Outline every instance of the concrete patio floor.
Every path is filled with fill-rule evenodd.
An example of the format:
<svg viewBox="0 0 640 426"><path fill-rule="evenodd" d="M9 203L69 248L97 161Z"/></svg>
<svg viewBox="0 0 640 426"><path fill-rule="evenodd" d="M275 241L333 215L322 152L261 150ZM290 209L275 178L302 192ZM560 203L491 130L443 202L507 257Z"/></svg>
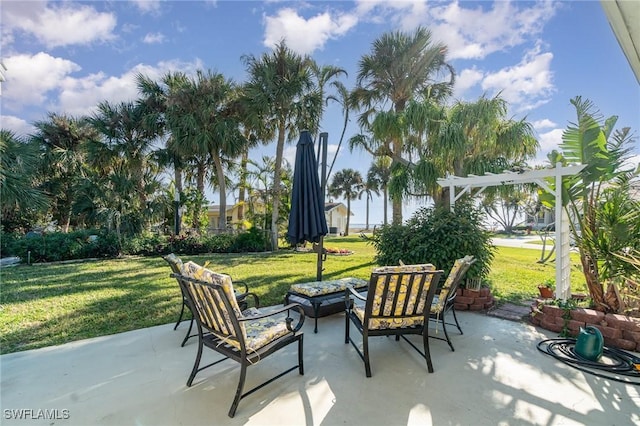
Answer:
<svg viewBox="0 0 640 426"><path fill-rule="evenodd" d="M344 344L344 315L339 314L319 320L319 334L313 334L313 321L308 319L304 327L305 376L291 373L242 400L233 420L227 415L240 374L236 362L226 361L199 373L191 389L185 386L198 347L194 338L180 348L186 322L175 331L171 324L35 350L0 356L2 425L9 425L336 425L640 425L640 387L600 378L581 372L539 352L535 345L541 340L555 335L527 324L488 316L482 313L459 312L464 335L453 333L454 352L442 341L432 340L430 344L435 373L428 374L424 360L405 342L383 337L371 340L373 378L365 378L363 363L351 345ZM248 369L247 386L251 386L295 363L295 344ZM218 355L206 349L205 360L215 360ZM40 410L46 409L58 419L49 420ZM23 420L15 418L21 412Z"/></svg>

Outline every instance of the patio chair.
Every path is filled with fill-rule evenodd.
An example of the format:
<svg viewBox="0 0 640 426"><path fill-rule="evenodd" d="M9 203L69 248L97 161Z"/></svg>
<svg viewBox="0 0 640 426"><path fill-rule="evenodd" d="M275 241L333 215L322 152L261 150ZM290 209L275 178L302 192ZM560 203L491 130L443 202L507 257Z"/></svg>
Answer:
<svg viewBox="0 0 640 426"><path fill-rule="evenodd" d="M364 362L366 376L371 378L371 369L369 355L369 337L394 335L397 342L401 337L407 342L426 360L429 373L434 372L428 345L428 326L429 310L443 271L437 270L430 264L408 265L376 268L372 271L366 298L350 287L345 292L345 344L350 342ZM350 336L350 323L353 323L363 337L363 352L359 347ZM422 335L423 352L404 336L410 334Z"/></svg>
<svg viewBox="0 0 640 426"><path fill-rule="evenodd" d="M254 307L241 313L234 293L232 279L227 275L215 273L192 262L186 262L183 268L183 274L172 274L184 289L194 313L198 332L198 349L194 365L186 385L191 386L197 373L230 358L239 363L241 367L238 385L232 404L228 413L229 417L233 417L241 399L297 368L300 375L304 375L303 356L303 333L299 331L304 323L304 312L300 304L290 304L266 313ZM248 391L243 393L247 367L253 365L282 348L294 342L298 342L298 357L297 364ZM204 347L214 350L225 357L200 368L201 357ZM290 310L297 311L299 315L297 323L293 326L294 319L289 316Z"/></svg>
<svg viewBox="0 0 640 426"><path fill-rule="evenodd" d="M455 350L449 337L447 330L446 325L455 325L458 329L461 335L463 334L456 315L454 303L458 288L464 276L470 267L476 260L473 256L466 256L463 258L457 259L442 286L437 292L432 303L430 313L430 321L436 322L435 335L432 333L430 337L441 340L446 341L453 352ZM455 323L445 322L445 317L448 312L452 312ZM438 324L442 324L442 328L445 336L444 338L438 336Z"/></svg>
<svg viewBox="0 0 640 426"><path fill-rule="evenodd" d="M236 296L240 309L244 310L248 308L247 297L253 297L255 307L259 307L259 300L258 296L248 291L248 286L245 282L237 281L233 284L243 285L244 292L236 292ZM162 257L170 265L173 274L182 274L183 261L178 256L173 253ZM189 305L188 299L181 285L179 286L181 291L182 301L180 313L174 328L175 331L182 320L185 310L185 305L191 313L193 313ZM195 317L192 314L188 330L181 344L183 348L189 338L197 336L197 334L191 334Z"/></svg>

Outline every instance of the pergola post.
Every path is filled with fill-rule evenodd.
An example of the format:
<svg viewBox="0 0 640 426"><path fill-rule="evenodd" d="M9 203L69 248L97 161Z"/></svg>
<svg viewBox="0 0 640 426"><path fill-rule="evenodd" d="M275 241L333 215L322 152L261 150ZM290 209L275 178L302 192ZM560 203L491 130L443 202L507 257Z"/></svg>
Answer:
<svg viewBox="0 0 640 426"><path fill-rule="evenodd" d="M570 253L569 220L562 203L562 177L579 173L586 165L564 166L558 162L554 168L518 171L520 172L508 171L498 174L487 173L482 176L470 175L466 177L460 177L447 174L446 178L436 180L441 187L448 187L450 191L450 210L454 211L455 201L467 192L471 193L471 188L481 188L475 195L482 192L486 187L530 183L536 183L555 197L555 224L556 266L555 272L556 288L556 298L564 300L570 297ZM545 179L555 177L555 188L551 188ZM459 194L455 193L456 187L463 188Z"/></svg>

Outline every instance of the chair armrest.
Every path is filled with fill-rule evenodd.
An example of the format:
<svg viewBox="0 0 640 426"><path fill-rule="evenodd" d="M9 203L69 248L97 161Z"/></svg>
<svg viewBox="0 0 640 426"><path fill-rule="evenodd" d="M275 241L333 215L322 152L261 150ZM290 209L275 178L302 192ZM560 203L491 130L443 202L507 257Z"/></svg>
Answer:
<svg viewBox="0 0 640 426"><path fill-rule="evenodd" d="M345 310L346 312L350 312L354 305L352 300L351 297L352 296L362 301L366 301L366 298L356 290L352 287L348 286L345 290L345 296L344 300L345 304Z"/></svg>
<svg viewBox="0 0 640 426"><path fill-rule="evenodd" d="M362 301L366 301L366 297L364 296L355 289L352 287L347 287L345 290L345 299L347 299L351 296L353 296Z"/></svg>
<svg viewBox="0 0 640 426"><path fill-rule="evenodd" d="M259 308L260 306L259 298L255 293L251 292L245 292L247 293L236 294L236 300L239 302L244 301L247 297L251 297L253 299L255 308Z"/></svg>
<svg viewBox="0 0 640 426"><path fill-rule="evenodd" d="M244 287L244 291L238 291L239 294L244 294L249 293L249 289L247 283L243 281L240 281L232 280L234 288L234 289L239 285Z"/></svg>
<svg viewBox="0 0 640 426"><path fill-rule="evenodd" d="M295 332L299 330L302 326L305 320L305 314L302 305L298 303L292 303L268 313L263 313L259 315L255 315L246 317L241 317L237 319L240 321L245 321L258 319L265 318L279 314L292 309L296 310L300 315L297 323L295 327L292 327L293 318L289 317L285 318L287 329L290 331Z"/></svg>

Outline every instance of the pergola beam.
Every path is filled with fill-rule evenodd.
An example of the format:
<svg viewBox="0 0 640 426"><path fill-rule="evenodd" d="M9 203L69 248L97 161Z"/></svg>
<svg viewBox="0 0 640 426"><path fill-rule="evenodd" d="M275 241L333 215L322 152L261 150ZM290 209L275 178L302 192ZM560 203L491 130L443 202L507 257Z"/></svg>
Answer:
<svg viewBox="0 0 640 426"><path fill-rule="evenodd" d="M555 233L556 257L556 298L566 300L570 295L570 262L569 231L568 218L563 208L561 187L563 176L574 175L581 171L586 165L564 166L558 162L555 168L549 168L533 170L511 171L506 171L500 174L487 173L481 176L471 175L464 177L460 177L447 174L446 178L437 179L437 183L442 187L448 187L450 191L449 197L451 210L453 211L457 200L466 193L471 193L471 188L481 188L477 196L486 188L492 186L499 186L529 183L535 183L540 186L555 197ZM554 178L556 191L543 179ZM457 195L456 188L463 188Z"/></svg>

